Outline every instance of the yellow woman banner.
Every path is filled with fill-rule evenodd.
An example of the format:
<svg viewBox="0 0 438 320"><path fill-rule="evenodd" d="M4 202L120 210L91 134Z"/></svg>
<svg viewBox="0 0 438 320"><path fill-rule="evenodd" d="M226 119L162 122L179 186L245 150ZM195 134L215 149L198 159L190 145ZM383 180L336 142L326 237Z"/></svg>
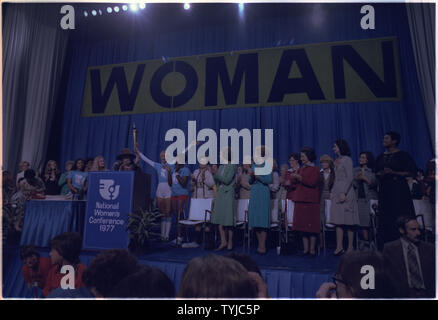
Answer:
<svg viewBox="0 0 438 320"><path fill-rule="evenodd" d="M399 64L398 45L395 37L314 44L238 51L167 59L151 60L92 67L88 68L83 100L82 117L179 111L218 109L236 107L252 107L287 106L307 104L385 101L400 100L402 95Z"/></svg>

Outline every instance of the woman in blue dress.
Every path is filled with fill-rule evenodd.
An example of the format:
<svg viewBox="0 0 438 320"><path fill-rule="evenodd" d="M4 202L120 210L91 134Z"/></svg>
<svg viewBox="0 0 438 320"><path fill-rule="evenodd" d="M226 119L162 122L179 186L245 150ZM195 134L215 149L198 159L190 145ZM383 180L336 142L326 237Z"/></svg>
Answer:
<svg viewBox="0 0 438 320"><path fill-rule="evenodd" d="M251 167L249 181L251 185L251 189L249 205L249 227L255 229L258 242L258 247L257 252L260 254L266 254L266 243L267 231L270 227L271 221L270 189L268 185L272 184L273 179L272 174L272 167L269 174L263 175L256 175L256 168L262 168L266 163L261 163L257 164L257 160ZM261 147L261 157L265 157L265 148Z"/></svg>

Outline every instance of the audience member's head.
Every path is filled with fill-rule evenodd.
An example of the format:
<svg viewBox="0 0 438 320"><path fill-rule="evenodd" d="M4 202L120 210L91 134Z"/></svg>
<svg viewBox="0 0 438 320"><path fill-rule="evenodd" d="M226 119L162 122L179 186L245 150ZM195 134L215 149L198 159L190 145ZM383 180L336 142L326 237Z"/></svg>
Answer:
<svg viewBox="0 0 438 320"><path fill-rule="evenodd" d="M4 170L2 173L3 186L4 185L5 185L10 181L12 181L12 175L10 171Z"/></svg>
<svg viewBox="0 0 438 320"><path fill-rule="evenodd" d="M85 161L81 158L79 158L75 160L75 163L72 169L74 171L84 171L85 169Z"/></svg>
<svg viewBox="0 0 438 320"><path fill-rule="evenodd" d="M334 149L336 149L336 146L339 150L339 152L338 152L340 156L350 156L351 154L350 148L347 141L343 139L339 139L335 141L335 145ZM336 154L336 151L335 152Z"/></svg>
<svg viewBox="0 0 438 320"><path fill-rule="evenodd" d="M255 262L249 255L241 253L231 252L226 255L226 257L235 260L241 264L248 272L248 273L253 280L254 284L256 287L258 292L257 296L260 298L268 298L268 289L266 284L263 278L260 270Z"/></svg>
<svg viewBox="0 0 438 320"><path fill-rule="evenodd" d="M30 185L34 186L36 183L36 174L34 170L32 169L27 169L24 173L24 178Z"/></svg>
<svg viewBox="0 0 438 320"><path fill-rule="evenodd" d="M141 266L137 272L129 275L120 281L108 296L108 297L119 298L175 298L175 291L173 283L165 273L159 269L146 266Z"/></svg>
<svg viewBox="0 0 438 320"><path fill-rule="evenodd" d="M334 163L332 157L326 154L325 154L320 157L320 164L322 169L333 169L334 167Z"/></svg>
<svg viewBox="0 0 438 320"><path fill-rule="evenodd" d="M210 172L214 175L217 173L218 169L218 165L216 164L212 164L210 168Z"/></svg>
<svg viewBox="0 0 438 320"><path fill-rule="evenodd" d="M27 161L23 161L19 163L19 171L22 172L23 172L29 169L30 167L30 163Z"/></svg>
<svg viewBox="0 0 438 320"><path fill-rule="evenodd" d="M338 298L385 298L390 296L389 285L385 272L383 256L379 252L371 251L352 251L342 256L338 266L338 271L333 278L336 288L336 293Z"/></svg>
<svg viewBox="0 0 438 320"><path fill-rule="evenodd" d="M179 289L178 296L184 298L255 298L259 295L252 279L249 275L247 270L238 262L232 259L225 257L211 254L209 255L195 258L190 261L186 267L183 274Z"/></svg>
<svg viewBox="0 0 438 320"><path fill-rule="evenodd" d="M126 250L120 249L113 249L100 253L92 260L87 268L83 273L82 280L89 290L97 297L106 297L110 296L111 291L119 284L121 280L139 270L139 266L136 257L131 254Z"/></svg>
<svg viewBox="0 0 438 320"><path fill-rule="evenodd" d="M66 161L65 166L65 170L68 172L74 167L75 163L75 162L71 160L67 160L69 161Z"/></svg>
<svg viewBox="0 0 438 320"><path fill-rule="evenodd" d="M258 273L261 277L261 272L259 268L255 262L249 255L241 253L233 252L231 252L227 254L226 253L225 257L235 260L241 264L248 272L253 272Z"/></svg>
<svg viewBox="0 0 438 320"><path fill-rule="evenodd" d="M420 241L420 239L421 233L419 224L415 217L403 216L401 216L397 218L396 224L401 236L410 241L414 243L416 243Z"/></svg>
<svg viewBox="0 0 438 320"><path fill-rule="evenodd" d="M390 131L386 133L383 140L383 145L385 148L394 147L398 146L401 140L401 136L398 132L392 131Z"/></svg>
<svg viewBox="0 0 438 320"><path fill-rule="evenodd" d="M79 257L82 247L82 238L79 233L73 232L67 232L54 237L50 242L51 250L49 254L51 259L52 264L56 264L61 265L67 264L74 265L80 263Z"/></svg>
<svg viewBox="0 0 438 320"><path fill-rule="evenodd" d="M359 156L359 162L360 166L366 166L373 171L375 170L375 160L373 154L369 151L362 151Z"/></svg>
<svg viewBox="0 0 438 320"><path fill-rule="evenodd" d="M103 156L100 155L94 158L93 164L91 168L91 171L104 171L108 168L106 168L105 160Z"/></svg>
<svg viewBox="0 0 438 320"><path fill-rule="evenodd" d="M26 266L33 269L34 268L38 266L39 262L40 255L39 253L33 245L28 245L26 246L22 246L20 249L20 255L21 259Z"/></svg>
<svg viewBox="0 0 438 320"><path fill-rule="evenodd" d="M53 173L55 174L59 174L59 169L56 161L54 160L49 160L46 165L44 174L49 176L50 175Z"/></svg>
<svg viewBox="0 0 438 320"><path fill-rule="evenodd" d="M91 171L94 163L94 158L89 157L88 159L87 157L85 171L87 172Z"/></svg>
<svg viewBox="0 0 438 320"><path fill-rule="evenodd" d="M301 149L301 153L300 158L302 163L308 163L308 162L312 163L316 159L316 155L314 149L310 147L304 147Z"/></svg>
<svg viewBox="0 0 438 320"><path fill-rule="evenodd" d="M291 168L296 167L301 165L301 157L300 153L291 153L289 156L289 163Z"/></svg>

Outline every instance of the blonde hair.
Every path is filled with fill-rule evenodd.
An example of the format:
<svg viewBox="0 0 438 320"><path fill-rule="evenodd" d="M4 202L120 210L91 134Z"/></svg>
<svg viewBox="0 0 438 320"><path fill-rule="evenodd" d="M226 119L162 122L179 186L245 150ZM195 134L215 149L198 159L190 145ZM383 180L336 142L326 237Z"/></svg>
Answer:
<svg viewBox="0 0 438 320"><path fill-rule="evenodd" d="M100 156L96 156L93 162L93 164L91 168L91 171L107 171L106 165L105 162L104 157L99 155ZM104 168L101 170L99 170L99 160L102 160L100 159L104 160Z"/></svg>

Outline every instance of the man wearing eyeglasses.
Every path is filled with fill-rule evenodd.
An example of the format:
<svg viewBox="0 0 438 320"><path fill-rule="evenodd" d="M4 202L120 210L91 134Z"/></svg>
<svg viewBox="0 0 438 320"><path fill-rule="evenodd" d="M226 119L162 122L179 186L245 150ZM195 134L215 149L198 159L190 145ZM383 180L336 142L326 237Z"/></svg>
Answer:
<svg viewBox="0 0 438 320"><path fill-rule="evenodd" d="M397 219L397 226L401 236L399 240L385 243L383 253L390 282L394 288L394 293L396 297L405 298L431 298L435 297L435 249L433 245L420 240L421 234L419 224L415 218L402 216Z"/></svg>

